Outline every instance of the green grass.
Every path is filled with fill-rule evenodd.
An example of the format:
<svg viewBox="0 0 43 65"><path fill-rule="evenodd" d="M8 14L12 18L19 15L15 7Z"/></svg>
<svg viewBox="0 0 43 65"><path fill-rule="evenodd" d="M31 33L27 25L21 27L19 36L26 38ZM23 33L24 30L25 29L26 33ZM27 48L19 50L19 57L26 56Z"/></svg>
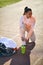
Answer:
<svg viewBox="0 0 43 65"><path fill-rule="evenodd" d="M0 0L0 8L7 5L15 3L20 1L22 0Z"/></svg>

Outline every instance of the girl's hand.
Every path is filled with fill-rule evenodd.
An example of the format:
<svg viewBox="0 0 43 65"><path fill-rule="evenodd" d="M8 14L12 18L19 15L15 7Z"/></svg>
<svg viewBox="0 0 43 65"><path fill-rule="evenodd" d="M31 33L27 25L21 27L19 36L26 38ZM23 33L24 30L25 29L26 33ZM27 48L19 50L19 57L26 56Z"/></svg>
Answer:
<svg viewBox="0 0 43 65"><path fill-rule="evenodd" d="M23 37L21 37L22 41L24 41L26 39Z"/></svg>
<svg viewBox="0 0 43 65"><path fill-rule="evenodd" d="M30 39L22 37L21 36L22 41L28 41Z"/></svg>
<svg viewBox="0 0 43 65"><path fill-rule="evenodd" d="M28 41L30 40L27 38L25 38L26 43Z"/></svg>

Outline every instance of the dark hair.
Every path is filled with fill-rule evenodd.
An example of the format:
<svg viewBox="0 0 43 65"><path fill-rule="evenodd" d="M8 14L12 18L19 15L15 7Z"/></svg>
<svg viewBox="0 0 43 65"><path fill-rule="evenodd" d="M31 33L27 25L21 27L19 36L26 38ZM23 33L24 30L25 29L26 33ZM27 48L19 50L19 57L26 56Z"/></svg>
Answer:
<svg viewBox="0 0 43 65"><path fill-rule="evenodd" d="M27 7L26 7L24 9L24 16L25 14L26 13L30 11L32 11L32 9Z"/></svg>

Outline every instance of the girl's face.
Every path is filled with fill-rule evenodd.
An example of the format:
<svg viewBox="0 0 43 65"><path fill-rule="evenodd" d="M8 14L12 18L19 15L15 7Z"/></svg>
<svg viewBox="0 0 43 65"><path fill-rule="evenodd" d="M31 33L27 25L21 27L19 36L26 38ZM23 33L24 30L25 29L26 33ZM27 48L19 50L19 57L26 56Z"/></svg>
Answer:
<svg viewBox="0 0 43 65"><path fill-rule="evenodd" d="M26 17L29 18L32 16L32 11L30 11L26 13Z"/></svg>

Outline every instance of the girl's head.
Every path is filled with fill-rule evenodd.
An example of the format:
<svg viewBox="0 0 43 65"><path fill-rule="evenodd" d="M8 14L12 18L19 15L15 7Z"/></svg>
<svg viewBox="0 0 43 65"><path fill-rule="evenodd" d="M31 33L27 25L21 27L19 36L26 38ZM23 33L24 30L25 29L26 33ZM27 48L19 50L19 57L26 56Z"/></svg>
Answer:
<svg viewBox="0 0 43 65"><path fill-rule="evenodd" d="M24 16L25 14L27 18L30 18L32 15L32 9L27 7L25 7L24 12Z"/></svg>

